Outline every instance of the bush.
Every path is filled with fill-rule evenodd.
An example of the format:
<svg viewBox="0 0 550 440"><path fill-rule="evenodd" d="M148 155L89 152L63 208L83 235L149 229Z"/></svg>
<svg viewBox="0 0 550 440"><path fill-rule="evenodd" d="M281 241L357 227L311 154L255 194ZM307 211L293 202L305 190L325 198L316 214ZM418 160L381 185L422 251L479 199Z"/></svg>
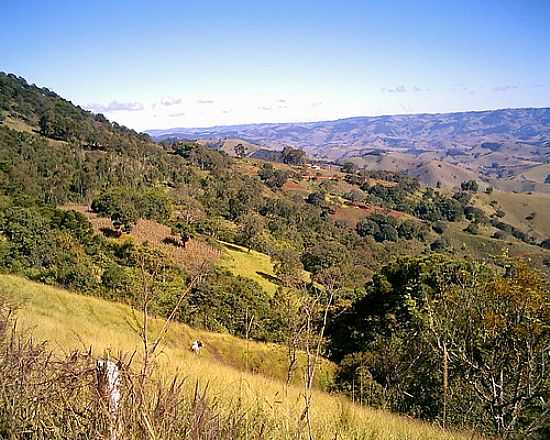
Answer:
<svg viewBox="0 0 550 440"><path fill-rule="evenodd" d="M323 193L319 192L313 192L308 195L308 196L306 200L309 204L316 206L321 206L325 201L325 196Z"/></svg>
<svg viewBox="0 0 550 440"><path fill-rule="evenodd" d="M464 232L467 232L473 235L475 235L479 234L479 228L478 224L471 222L464 230Z"/></svg>
<svg viewBox="0 0 550 440"><path fill-rule="evenodd" d="M392 241L394 242L398 240L399 236L397 230L392 224L386 223L381 225L379 229L374 235L375 240L379 242L388 241Z"/></svg>
<svg viewBox="0 0 550 440"><path fill-rule="evenodd" d="M430 249L435 252L444 251L448 249L449 247L448 241L441 237L437 239L430 244Z"/></svg>
<svg viewBox="0 0 550 440"><path fill-rule="evenodd" d="M440 221L433 222L431 226L434 231L439 234L443 234L447 229L447 225L444 223Z"/></svg>
<svg viewBox="0 0 550 440"><path fill-rule="evenodd" d="M470 180L462 182L461 187L462 190L465 191L477 192L479 188L479 186L476 180Z"/></svg>
<svg viewBox="0 0 550 440"><path fill-rule="evenodd" d="M379 232L379 227L377 223L373 221L368 218L366 218L357 223L356 228L357 233L362 237L370 236L374 236L375 234Z"/></svg>
<svg viewBox="0 0 550 440"><path fill-rule="evenodd" d="M343 195L344 198L352 202L353 203L360 203L364 201L367 197L365 193L361 190L355 189Z"/></svg>
<svg viewBox="0 0 550 440"><path fill-rule="evenodd" d="M498 230L497 232L496 230L492 236L492 238L502 240L506 239L507 235L504 231Z"/></svg>

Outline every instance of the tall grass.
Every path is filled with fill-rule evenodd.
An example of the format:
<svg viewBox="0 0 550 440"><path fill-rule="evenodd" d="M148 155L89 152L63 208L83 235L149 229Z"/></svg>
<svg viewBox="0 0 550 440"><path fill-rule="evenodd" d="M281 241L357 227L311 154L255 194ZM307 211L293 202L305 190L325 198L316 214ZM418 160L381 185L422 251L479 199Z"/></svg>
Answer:
<svg viewBox="0 0 550 440"><path fill-rule="evenodd" d="M0 295L19 302L18 329L31 329L35 341L49 340L48 345L37 345L20 335L15 335L21 348L13 352L5 348L16 346L12 342L4 343L0 363L16 375L1 377L2 407L11 408L2 412L1 422L10 429L23 429L28 423L30 435L3 434L5 438L94 438L105 429L105 419L97 405L91 368L95 359L108 355L126 360L123 400L124 438L242 438L285 439L306 438L303 415L304 401L301 386L291 386L286 397L283 382L262 374L253 374L229 366L227 360L247 356L251 359L265 359L262 369L267 374L269 366L284 365L284 358L274 354L284 352L276 346L243 341L227 336L195 331L179 324L172 327L163 346L150 384L146 390L137 390L131 371L139 371L139 338L133 330L132 316L127 307L37 284L12 276L0 276ZM354 405L346 399L315 390L312 415L314 435L318 439L434 439L463 438L460 434L449 433L430 425L384 412ZM188 349L188 341L197 336L206 342L207 354L196 357ZM35 368L27 368L18 374L12 363L21 358L34 359ZM57 403L48 406L43 399L33 400L39 391ZM237 349L248 348L232 358L228 353L233 343ZM59 378L59 385L40 389L40 383L58 383L46 378ZM29 421L25 406L34 414L40 415ZM21 388L11 387L10 383L34 384ZM66 425L72 430L69 436L62 433ZM139 395L144 396L139 406L135 401ZM160 326L161 320L154 320L154 325ZM21 408L15 401L25 402Z"/></svg>

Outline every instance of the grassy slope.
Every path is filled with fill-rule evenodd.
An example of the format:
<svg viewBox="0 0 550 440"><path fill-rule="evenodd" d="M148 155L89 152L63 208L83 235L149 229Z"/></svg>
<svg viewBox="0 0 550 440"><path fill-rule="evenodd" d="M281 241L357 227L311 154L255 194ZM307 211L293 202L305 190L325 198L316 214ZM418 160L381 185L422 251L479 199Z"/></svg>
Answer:
<svg viewBox="0 0 550 440"><path fill-rule="evenodd" d="M34 131L38 129L38 128L33 127L20 119L18 119L11 117L7 117L3 123L7 128L18 131L22 132L31 133L31 134L36 132Z"/></svg>
<svg viewBox="0 0 550 440"><path fill-rule="evenodd" d="M533 232L540 238L550 238L550 194L536 193L529 194L525 193L514 193L495 191L491 195L481 194L477 195L487 206L491 200L496 200L499 206L505 211L506 215L503 219L503 221L527 232ZM533 220L527 220L526 217L533 212L537 214Z"/></svg>
<svg viewBox="0 0 550 440"><path fill-rule="evenodd" d="M525 177L538 183L544 184L546 178L550 173L550 164L544 164L529 169L522 173Z"/></svg>
<svg viewBox="0 0 550 440"><path fill-rule="evenodd" d="M496 229L489 226L482 227L479 235L473 235L462 230L468 225L468 222L460 222L456 223L448 223L448 229L443 235L451 245L455 256L462 257L468 257L480 260L484 260L507 253L513 257L529 258L533 265L541 269L545 267L543 261L550 257L550 251L545 250L538 246L530 245L510 237L504 240L493 239L490 236Z"/></svg>
<svg viewBox="0 0 550 440"><path fill-rule="evenodd" d="M275 346L243 341L236 338L194 330L176 323L170 330L159 359L159 370L168 377L176 373L186 376L190 392L196 380L203 385L208 384L210 397L218 400L229 411L232 404L237 399L249 407L251 412L259 413L268 421L271 431L269 438L289 438L303 408L301 388L291 385L285 398L283 383L260 375L243 372L228 365L234 363L243 363L244 352L248 352L249 362L264 362L261 369L277 369L284 364L280 349ZM139 338L131 328L133 320L129 307L90 297L83 296L28 281L14 276L2 275L0 279L0 293L18 301L21 305L18 315L20 328L31 328L36 339L49 341L51 347L59 351L69 351L77 348L86 349L90 346L95 354L139 351ZM315 430L319 439L345 438L398 439L436 439L463 438L415 421L376 410L355 406L346 400L316 390L314 398L313 418ZM193 356L188 349L190 341L197 337L206 342L206 350L198 357ZM152 327L158 329L163 321L155 320Z"/></svg>
<svg viewBox="0 0 550 440"><path fill-rule="evenodd" d="M273 295L277 289L277 285L273 282L275 278L273 267L270 256L254 251L249 251L244 247L228 243L222 243L224 247L224 252L218 263L218 265L227 269L235 275L239 275L256 281L268 294Z"/></svg>

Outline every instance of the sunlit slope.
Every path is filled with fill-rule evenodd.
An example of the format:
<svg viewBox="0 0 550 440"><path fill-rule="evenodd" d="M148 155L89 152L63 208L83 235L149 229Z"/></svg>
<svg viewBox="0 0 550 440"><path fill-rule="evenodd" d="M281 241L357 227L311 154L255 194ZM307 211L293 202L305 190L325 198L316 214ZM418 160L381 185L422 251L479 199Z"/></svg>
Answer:
<svg viewBox="0 0 550 440"><path fill-rule="evenodd" d="M530 233L541 239L550 238L550 194L538 193L517 193L494 191L491 195L479 194L479 197L487 204L492 200L496 200L499 208L503 210L506 214L502 220L520 229Z"/></svg>
<svg viewBox="0 0 550 440"><path fill-rule="evenodd" d="M180 324L175 324L171 328L158 360L158 371L168 376L178 373L186 378L190 388L198 381L203 386L208 384L209 396L229 408L237 398L268 421L270 433L266 438L294 438L299 428L303 405L302 389L299 385L291 386L286 397L283 382L260 374L253 374L231 366L252 368L272 376L281 376L285 366L284 350L274 345L243 341L237 338L195 330ZM96 354L140 351L140 340L135 330L136 320L129 307L30 282L16 276L0 275L0 294L8 297L19 304L19 329L31 329L36 339L47 340L53 350L66 352L75 349L91 349ZM464 438L460 435L443 432L429 425L376 410L355 406L346 400L316 390L313 411L314 429L318 439L351 439L359 438L382 439L439 439ZM205 342L206 348L200 356L194 356L189 349L190 340L199 337ZM332 367L326 362L319 374L321 382L329 377ZM152 330L157 330L162 323L161 319L153 321Z"/></svg>

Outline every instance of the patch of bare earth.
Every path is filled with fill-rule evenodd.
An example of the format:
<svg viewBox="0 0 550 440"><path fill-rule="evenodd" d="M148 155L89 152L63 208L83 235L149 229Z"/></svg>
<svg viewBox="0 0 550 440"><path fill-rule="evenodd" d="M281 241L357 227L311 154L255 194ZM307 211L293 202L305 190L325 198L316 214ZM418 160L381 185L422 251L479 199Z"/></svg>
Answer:
<svg viewBox="0 0 550 440"><path fill-rule="evenodd" d="M204 241L199 239L192 239L187 242L185 246L179 245L179 241L178 237L172 234L170 227L151 220L140 219L129 234L122 234L121 238L130 237L140 244L147 242L155 246L163 251L177 264L192 272L207 264L213 264L221 255L221 251L210 245ZM106 235L108 234L112 227L111 219L101 217L90 211L88 207L84 205L78 205L70 204L60 207L61 209L77 211L85 215L90 221L96 233Z"/></svg>

